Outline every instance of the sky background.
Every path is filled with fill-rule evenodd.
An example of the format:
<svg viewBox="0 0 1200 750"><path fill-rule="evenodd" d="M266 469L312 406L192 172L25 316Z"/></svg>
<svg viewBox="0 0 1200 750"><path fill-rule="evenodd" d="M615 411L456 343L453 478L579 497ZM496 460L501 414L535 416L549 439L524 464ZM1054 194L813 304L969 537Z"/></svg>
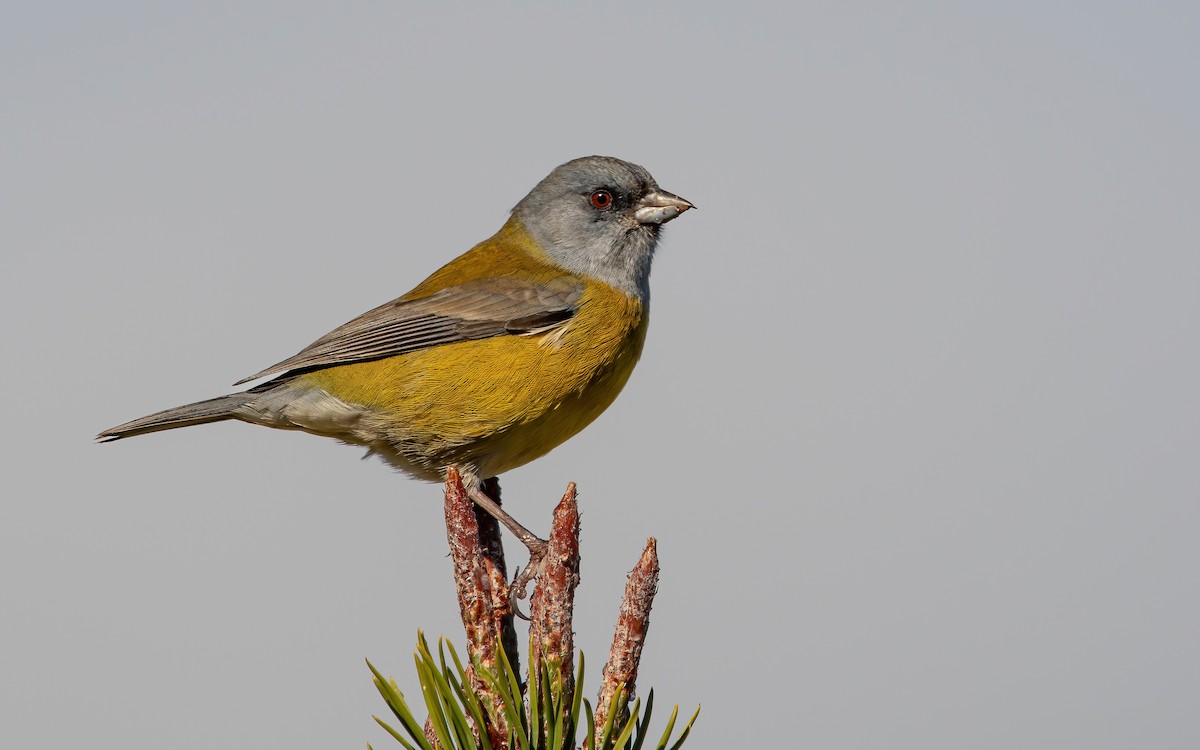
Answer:
<svg viewBox="0 0 1200 750"><path fill-rule="evenodd" d="M0 14L0 286L5 406L0 513L0 746L78 748L397 747L369 718L386 712L362 661L368 657L416 698L411 654L417 628L461 642L437 486L406 479L336 442L230 423L93 446L96 431L152 411L231 391L229 385L409 288L502 225L509 208L558 163L592 153L643 163L663 186L700 206L667 228L654 271L652 323L643 360L621 398L591 428L548 456L503 478L507 508L540 531L568 480L580 484L584 548L576 627L596 688L626 574L650 534L658 538L663 572L638 685L666 705L704 706L688 747L937 748L1194 748L1200 745L1200 52L1200 7L1193 3L605 3L585 8L531 2L504 9L448 3L167 2L6 3Z"/></svg>

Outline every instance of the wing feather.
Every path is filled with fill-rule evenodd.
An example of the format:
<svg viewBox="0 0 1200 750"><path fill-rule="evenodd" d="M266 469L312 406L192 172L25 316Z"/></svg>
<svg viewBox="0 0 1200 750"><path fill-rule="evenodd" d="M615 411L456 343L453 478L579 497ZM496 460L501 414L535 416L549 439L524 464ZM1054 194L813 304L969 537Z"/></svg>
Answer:
<svg viewBox="0 0 1200 750"><path fill-rule="evenodd" d="M366 313L323 336L295 355L236 383L240 385L265 376L379 359L435 346L502 335L518 335L551 330L566 323L575 313L583 292L583 283L573 277L542 282L510 278L481 280L445 289L429 296L416 299L399 298Z"/></svg>

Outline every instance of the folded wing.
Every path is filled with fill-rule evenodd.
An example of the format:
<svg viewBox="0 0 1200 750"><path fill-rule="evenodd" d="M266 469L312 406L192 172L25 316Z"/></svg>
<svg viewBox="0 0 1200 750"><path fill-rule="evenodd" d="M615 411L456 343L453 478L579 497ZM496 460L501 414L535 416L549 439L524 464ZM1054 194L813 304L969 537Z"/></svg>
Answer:
<svg viewBox="0 0 1200 750"><path fill-rule="evenodd" d="M439 345L503 335L533 334L552 330L566 323L575 313L583 292L583 283L571 278L539 282L509 278L490 278L445 289L430 296L417 299L399 298L366 313L323 336L297 354L236 383L238 385L270 375L379 359Z"/></svg>

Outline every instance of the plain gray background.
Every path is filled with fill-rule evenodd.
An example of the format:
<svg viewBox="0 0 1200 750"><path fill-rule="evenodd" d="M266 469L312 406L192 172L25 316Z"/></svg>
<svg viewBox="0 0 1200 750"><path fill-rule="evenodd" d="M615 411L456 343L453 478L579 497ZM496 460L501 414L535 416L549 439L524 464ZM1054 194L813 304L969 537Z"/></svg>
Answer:
<svg viewBox="0 0 1200 750"><path fill-rule="evenodd" d="M580 483L585 549L576 630L597 678L625 577L648 535L658 536L664 572L639 684L666 705L705 706L689 747L938 748L1193 748L1200 745L1199 549L1200 15L1194 3L777 3L523 4L513 8L399 3L44 3L7 4L0 22L0 271L5 407L0 545L3 644L0 653L0 744L6 747L395 747L369 717L386 712L361 661L367 656L416 698L410 653L417 628L461 642L435 486L405 479L335 442L230 423L93 446L96 431L155 410L214 395L364 310L397 296L501 225L508 209L557 163L593 152L631 159L700 207L669 226L654 272L653 319L644 360L615 406L573 442L502 480L509 508L540 530L568 479Z"/></svg>

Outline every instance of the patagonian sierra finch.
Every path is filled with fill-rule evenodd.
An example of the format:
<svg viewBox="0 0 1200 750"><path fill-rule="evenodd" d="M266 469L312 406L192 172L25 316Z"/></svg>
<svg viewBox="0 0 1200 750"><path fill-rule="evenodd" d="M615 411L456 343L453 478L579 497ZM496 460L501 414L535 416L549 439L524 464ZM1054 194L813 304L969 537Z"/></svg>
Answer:
<svg viewBox="0 0 1200 750"><path fill-rule="evenodd" d="M693 207L690 202L661 189L645 168L615 158L590 156L558 166L518 203L498 233L447 264L405 295L368 312L321 337L299 353L237 383L275 376L248 390L159 412L103 431L96 439L109 441L157 431L232 419L280 429L299 430L365 447L401 471L423 480L442 481L447 467L457 466L471 498L505 525L531 549L529 572L544 553L545 543L514 520L482 490L483 481L542 456L584 428L615 400L640 356L647 330L650 268L662 225Z"/></svg>

